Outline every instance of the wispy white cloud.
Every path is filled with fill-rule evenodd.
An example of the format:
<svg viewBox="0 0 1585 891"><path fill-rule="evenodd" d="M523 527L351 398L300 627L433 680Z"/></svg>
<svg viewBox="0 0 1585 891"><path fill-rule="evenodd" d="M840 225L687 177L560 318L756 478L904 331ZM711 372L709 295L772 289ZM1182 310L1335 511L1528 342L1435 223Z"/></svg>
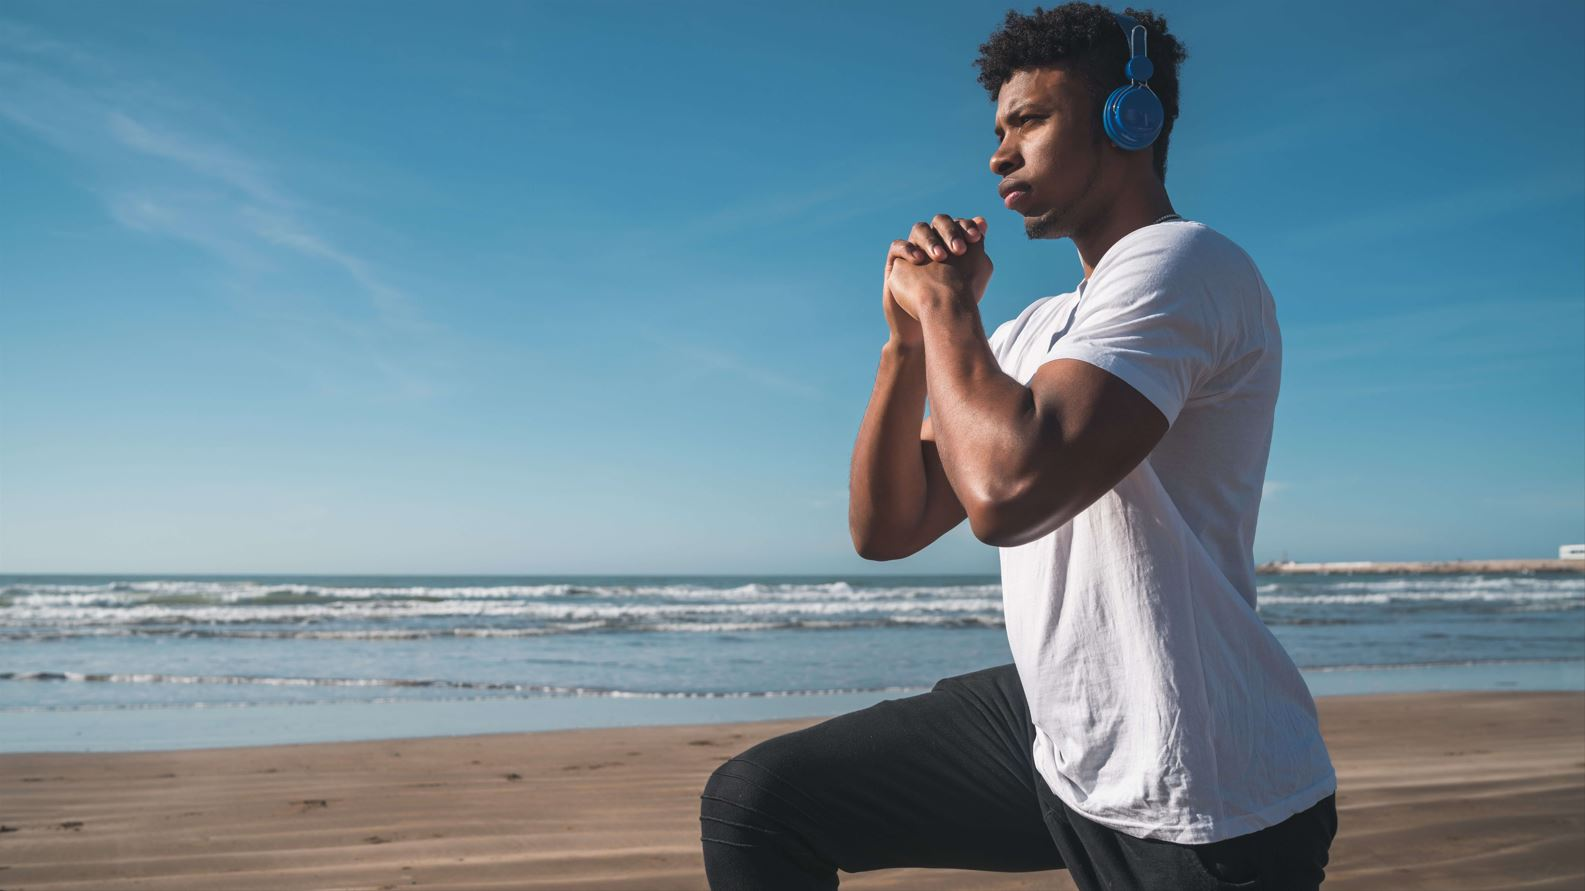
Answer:
<svg viewBox="0 0 1585 891"><path fill-rule="evenodd" d="M1550 380L1561 373L1576 381L1585 368L1580 352L1585 309L1576 298L1512 297L1500 282L1487 288L1488 296L1474 300L1449 287L1461 300L1374 315L1352 314L1337 321L1284 328L1284 393L1354 398L1398 394L1424 395L1452 390L1465 391L1489 387L1511 389L1519 382ZM1384 303L1394 295L1383 294Z"/></svg>
<svg viewBox="0 0 1585 891"><path fill-rule="evenodd" d="M1381 290L1381 303L1388 307L1408 293L1418 302L1443 298L1437 303L1368 315L1356 312L1339 316L1337 322L1319 322L1283 328L1284 394L1358 397L1400 394L1417 395L1487 387L1511 388L1535 380L1579 380L1585 366L1580 354L1580 331L1585 323L1585 308L1576 297L1511 295L1506 277L1499 276L1487 281L1448 282L1435 280Z"/></svg>
<svg viewBox="0 0 1585 891"><path fill-rule="evenodd" d="M109 133L125 147L153 157L165 159L188 169L191 173L219 181L233 187L254 200L277 206L287 206L292 203L267 181L258 164L221 145L206 144L169 132L159 131L119 110L112 109L106 114Z"/></svg>
<svg viewBox="0 0 1585 891"><path fill-rule="evenodd" d="M418 301L393 282L378 259L344 244L313 222L334 212L291 190L291 175L206 130L206 123L223 119L192 99L166 90L88 50L11 23L0 23L0 124L8 123L75 160L88 175L85 187L103 199L109 217L130 231L187 242L222 262L235 305L275 325L282 342L274 354L281 362L318 362L318 367L297 367L306 373L362 376L337 391L374 390L379 396L422 397L439 391L437 373L449 364L448 332L424 318ZM293 308L284 314L267 311L271 299L291 300Z"/></svg>
<svg viewBox="0 0 1585 891"><path fill-rule="evenodd" d="M690 245L710 244L715 237L751 231L767 232L766 255L781 256L804 245L786 242L788 227L807 226L809 246L818 245L820 232L836 223L901 202L928 202L933 196L970 181L981 181L985 187L982 194L995 201L993 176L986 172L944 177L939 161L901 157L877 151L875 160L864 159L850 166L808 173L804 186L767 192L758 181L738 180L699 185L701 207L689 208L688 212L627 228L622 237L623 256L630 261L671 253ZM904 234L914 219L902 216L900 234Z"/></svg>
<svg viewBox="0 0 1585 891"><path fill-rule="evenodd" d="M1286 490L1291 488L1291 484L1286 482L1268 479L1263 482L1262 496L1262 500L1269 500L1278 492Z"/></svg>
<svg viewBox="0 0 1585 891"><path fill-rule="evenodd" d="M1499 43L1483 46L1481 54L1470 53L1463 40L1445 38L1434 31L1447 23L1417 16L1394 29L1392 52L1356 52L1339 64L1336 47L1318 45L1314 59L1287 59L1286 63L1308 71L1304 78L1273 78L1246 85L1248 107L1263 109L1254 128L1237 126L1202 142L1173 142L1172 154L1187 164L1201 157L1214 166L1235 157L1272 155L1314 140L1330 140L1341 134L1356 134L1402 113L1399 103L1377 100L1386 85L1406 96L1417 87L1462 78L1492 58L1508 58L1516 49ZM1492 41L1512 40L1507 34L1491 34ZM1514 34L1528 40L1523 31Z"/></svg>
<svg viewBox="0 0 1585 891"><path fill-rule="evenodd" d="M1517 359L1578 350L1582 309L1578 298L1517 297L1503 293L1501 283L1493 283L1487 297L1474 300L1461 292L1450 292L1450 299L1428 306L1369 315L1351 312L1333 321L1284 327L1284 362L1298 366L1353 363L1374 357L1392 358L1396 362L1424 362L1435 359L1451 359L1459 361ZM1383 304L1398 297L1402 294L1383 294Z"/></svg>
<svg viewBox="0 0 1585 891"><path fill-rule="evenodd" d="M259 271L269 269L272 264L249 239L239 237L232 227L218 224L227 214L228 207L207 191L138 190L118 187L103 196L110 217L126 228L145 234L168 237L191 243L222 259L233 269Z"/></svg>
<svg viewBox="0 0 1585 891"><path fill-rule="evenodd" d="M73 45L52 39L36 30L14 22L0 21L0 48L17 55L36 57L61 61L86 71L102 70L105 66L101 59L84 51Z"/></svg>
<svg viewBox="0 0 1585 891"><path fill-rule="evenodd" d="M1378 243L1401 239L1407 234L1421 235L1476 223L1497 216L1533 207L1561 202L1576 204L1585 191L1585 174L1575 167L1502 181L1494 181L1455 191L1432 194L1407 202L1378 204L1357 214L1337 216L1309 226L1288 229L1284 239L1289 245L1299 247L1360 242Z"/></svg>
<svg viewBox="0 0 1585 891"><path fill-rule="evenodd" d="M824 397L820 390L800 380L754 363L736 353L717 346L702 346L677 336L646 328L638 331L639 336L662 348L670 355L688 362L690 366L667 382L671 387L703 377L724 374L774 392L805 399L817 400Z"/></svg>
<svg viewBox="0 0 1585 891"><path fill-rule="evenodd" d="M850 494L847 489L827 489L805 493L798 497L805 506L814 509L823 509L839 505L845 505L849 502Z"/></svg>

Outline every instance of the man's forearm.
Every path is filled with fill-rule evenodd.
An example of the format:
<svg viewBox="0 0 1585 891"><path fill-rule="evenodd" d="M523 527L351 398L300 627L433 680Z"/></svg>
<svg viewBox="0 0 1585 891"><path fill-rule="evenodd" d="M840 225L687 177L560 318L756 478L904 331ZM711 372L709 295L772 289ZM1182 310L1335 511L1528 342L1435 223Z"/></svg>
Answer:
<svg viewBox="0 0 1585 891"><path fill-rule="evenodd" d="M924 348L890 341L883 347L873 392L862 422L853 455L850 477L850 530L856 550L865 557L883 557L897 551L920 521L926 501L926 478L919 436L927 393Z"/></svg>
<svg viewBox="0 0 1585 891"><path fill-rule="evenodd" d="M1017 497L1032 456L1032 444L1038 441L1039 420L1031 391L1002 371L987 341L976 303L966 296L923 300L918 309L929 359L927 377L936 442L946 474L965 509L977 536L986 541L994 533L993 510Z"/></svg>

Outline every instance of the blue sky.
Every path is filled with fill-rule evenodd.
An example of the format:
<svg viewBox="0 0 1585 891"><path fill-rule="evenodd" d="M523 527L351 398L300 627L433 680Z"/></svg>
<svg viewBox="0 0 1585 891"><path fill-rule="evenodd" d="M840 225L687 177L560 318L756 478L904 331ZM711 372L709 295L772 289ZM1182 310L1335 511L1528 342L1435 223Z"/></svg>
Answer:
<svg viewBox="0 0 1585 891"><path fill-rule="evenodd" d="M845 521L849 458L886 332L878 291L887 243L935 212L987 216L995 274L981 308L988 331L1038 297L1071 290L1083 274L1071 241L1030 241L994 195L992 107L970 64L1009 4L404 3L40 3L0 2L0 570L77 572L706 573L996 572L998 555L963 526L908 561L872 564L853 555ZM1286 360L1255 559L1348 560L1546 556L1585 537L1585 10L1578 2L1217 4L1155 3L1189 52L1166 182L1177 210L1234 238L1257 260L1277 300Z"/></svg>

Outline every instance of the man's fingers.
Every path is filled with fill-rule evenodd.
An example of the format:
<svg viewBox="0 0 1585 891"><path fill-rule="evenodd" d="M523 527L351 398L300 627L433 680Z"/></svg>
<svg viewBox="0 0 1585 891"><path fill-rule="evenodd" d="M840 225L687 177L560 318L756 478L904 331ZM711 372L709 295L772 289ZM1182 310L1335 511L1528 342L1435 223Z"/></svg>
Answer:
<svg viewBox="0 0 1585 891"><path fill-rule="evenodd" d="M904 259L918 265L930 262L930 258L920 249L907 240L898 239L892 242L888 251L886 265L888 273L893 262L897 259Z"/></svg>
<svg viewBox="0 0 1585 891"><path fill-rule="evenodd" d="M929 222L916 222L912 228L908 239L894 241L888 253L887 264L888 274L894 258L905 258L918 265L934 260L944 260L952 256L966 254L968 244L983 240L987 224L984 217L964 218L953 218L945 214L938 214Z"/></svg>
<svg viewBox="0 0 1585 891"><path fill-rule="evenodd" d="M966 253L969 241L967 232L957 220L945 214L937 214L932 220L932 226L953 255L960 255Z"/></svg>
<svg viewBox="0 0 1585 891"><path fill-rule="evenodd" d="M918 221L911 229L909 241L927 253L928 256L938 260L946 259L951 253L946 242L937 230L928 223Z"/></svg>

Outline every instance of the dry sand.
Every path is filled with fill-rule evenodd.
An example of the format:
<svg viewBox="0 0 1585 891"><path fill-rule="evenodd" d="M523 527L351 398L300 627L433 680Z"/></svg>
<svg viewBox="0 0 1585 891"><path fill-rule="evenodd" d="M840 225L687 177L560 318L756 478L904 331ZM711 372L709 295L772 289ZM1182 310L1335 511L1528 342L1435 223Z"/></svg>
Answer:
<svg viewBox="0 0 1585 891"><path fill-rule="evenodd" d="M732 724L590 730L147 753L0 755L0 889L271 889L705 889L699 843L698 794L715 765L760 739L818 722L804 719ZM1585 886L1585 693L1480 693L1352 695L1318 700L1324 729L1340 778L1340 822L1327 889L1579 889ZM1064 871L1020 874L928 870L891 870L842 876L843 888L1073 888Z"/></svg>

